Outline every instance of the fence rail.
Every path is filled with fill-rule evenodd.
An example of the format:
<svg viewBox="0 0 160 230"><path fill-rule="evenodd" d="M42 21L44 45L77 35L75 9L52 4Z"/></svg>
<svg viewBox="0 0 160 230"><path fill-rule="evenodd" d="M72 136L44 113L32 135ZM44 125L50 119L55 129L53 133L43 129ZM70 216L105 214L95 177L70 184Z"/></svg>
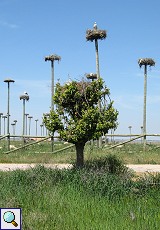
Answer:
<svg viewBox="0 0 160 230"><path fill-rule="evenodd" d="M32 138L39 139L41 139L24 145L18 148L10 150L4 153L6 153L6 154L17 151L21 149L25 148L29 146L37 144L44 141L48 139L51 139L51 142L53 137L53 139L58 138L60 138L60 136L40 136L22 135L13 135L7 134L3 136L1 134L0 139L1 140L7 137L11 138L11 137L15 138L16 137L23 138L27 138L31 140ZM137 134L106 134L105 137L130 137L130 140L127 140L122 142L116 143L117 144L111 146L107 148L106 149L106 150L114 148L118 146L123 145L127 143L129 143L133 141L141 138L141 139L145 136L147 136L160 137L160 134L147 134L143 135ZM74 146L73 144L62 149L55 151L55 153L62 151L66 149L68 149ZM52 152L54 153L53 150ZM131 138L132 137L134 138Z"/></svg>

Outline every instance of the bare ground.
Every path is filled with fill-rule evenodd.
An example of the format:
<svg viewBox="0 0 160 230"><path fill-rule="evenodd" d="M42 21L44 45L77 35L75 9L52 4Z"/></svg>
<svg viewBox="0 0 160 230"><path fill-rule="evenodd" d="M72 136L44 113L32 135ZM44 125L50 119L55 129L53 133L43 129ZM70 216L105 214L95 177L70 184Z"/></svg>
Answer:
<svg viewBox="0 0 160 230"><path fill-rule="evenodd" d="M0 171L12 171L18 169L24 170L27 169L35 167L37 165L42 165L48 168L51 168L56 169L54 168L63 169L72 168L72 165L70 164L9 164L1 163L0 166ZM125 165L129 168L134 171L138 173L148 173L146 172L152 173L156 173L160 172L160 165L152 164L139 164L135 165L131 164L129 165Z"/></svg>

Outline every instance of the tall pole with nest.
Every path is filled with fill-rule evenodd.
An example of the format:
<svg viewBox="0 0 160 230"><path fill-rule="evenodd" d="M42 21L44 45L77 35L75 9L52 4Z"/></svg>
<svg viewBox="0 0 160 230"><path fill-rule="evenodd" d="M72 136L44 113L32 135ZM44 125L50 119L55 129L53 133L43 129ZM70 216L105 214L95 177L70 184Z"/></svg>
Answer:
<svg viewBox="0 0 160 230"><path fill-rule="evenodd" d="M53 55L47 56L45 57L45 61L50 61L51 63L51 111L54 111L54 103L53 99L54 93L54 61L60 61L61 59L61 57L55 54Z"/></svg>
<svg viewBox="0 0 160 230"><path fill-rule="evenodd" d="M1 119L3 115L3 113L0 113L0 137L2 133L1 132Z"/></svg>
<svg viewBox="0 0 160 230"><path fill-rule="evenodd" d="M51 111L54 111L54 103L53 99L54 95L54 61L58 61L58 63L61 59L61 57L55 54L51 55L45 57L45 61L50 61L51 63ZM51 139L52 145L52 153L53 151L53 145L54 137L53 139L54 134L53 132Z"/></svg>
<svg viewBox="0 0 160 230"><path fill-rule="evenodd" d="M15 131L15 135L16 133L16 126L17 120L12 121L15 123L15 129L14 127ZM14 139L15 141L15 136Z"/></svg>
<svg viewBox="0 0 160 230"><path fill-rule="evenodd" d="M87 41L91 41L91 42L95 41L95 45L96 57L96 67L97 77L97 81L100 77L99 62L98 44L98 40L102 40L106 38L107 34L106 35L106 30L99 30L97 26L96 22L95 22L92 30L90 29L89 28L86 32L86 39ZM99 140L99 147L102 147L102 137L100 137ZM98 104L100 111L101 109L101 105L100 100Z"/></svg>
<svg viewBox="0 0 160 230"><path fill-rule="evenodd" d="M14 83L15 81L11 79L5 79L4 82L7 83L8 87L8 104L7 108L8 106L7 111L7 130L8 138L7 136L8 140L8 152L10 149L10 130L9 132L10 122L9 118L10 116L10 83Z"/></svg>
<svg viewBox="0 0 160 230"><path fill-rule="evenodd" d="M29 101L29 96L27 92L23 92L25 93L22 95L20 95L20 100L23 100L23 123L22 136L26 135L25 134L25 101ZM25 138L23 136L22 138L23 142L25 142Z"/></svg>
<svg viewBox="0 0 160 230"><path fill-rule="evenodd" d="M37 125L38 119L35 119L36 125L36 137L37 135Z"/></svg>
<svg viewBox="0 0 160 230"><path fill-rule="evenodd" d="M141 69L142 66L144 66L144 98L143 113L143 136L144 134L143 143L143 148L145 151L146 147L146 106L147 90L147 66L155 66L155 61L153 59L149 58L142 58L138 60L138 63Z"/></svg>
<svg viewBox="0 0 160 230"><path fill-rule="evenodd" d="M130 138L131 141L131 132L132 126L127 127L129 128Z"/></svg>
<svg viewBox="0 0 160 230"><path fill-rule="evenodd" d="M26 124L25 130L26 128L26 136L27 134L27 116L29 116L29 114L27 113L25 113L25 118L26 116L25 120Z"/></svg>
<svg viewBox="0 0 160 230"><path fill-rule="evenodd" d="M33 116L28 116L29 122L29 137L31 133L31 118L32 120Z"/></svg>

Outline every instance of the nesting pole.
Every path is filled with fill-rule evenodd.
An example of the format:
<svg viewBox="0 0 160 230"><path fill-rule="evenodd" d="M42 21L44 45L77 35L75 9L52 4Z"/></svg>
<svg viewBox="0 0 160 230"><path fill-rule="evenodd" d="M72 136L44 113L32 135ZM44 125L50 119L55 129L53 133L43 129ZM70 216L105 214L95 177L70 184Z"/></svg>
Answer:
<svg viewBox="0 0 160 230"><path fill-rule="evenodd" d="M37 135L37 125L38 119L35 119L36 125L36 137Z"/></svg>
<svg viewBox="0 0 160 230"><path fill-rule="evenodd" d="M45 61L50 61L51 63L51 111L54 111L54 103L53 99L54 95L54 61L58 61L58 63L61 59L61 57L55 54L48 56L45 57ZM53 151L53 145L54 137L53 139L54 133L52 133L51 141L52 145L52 153Z"/></svg>
<svg viewBox="0 0 160 230"><path fill-rule="evenodd" d="M20 95L20 100L23 100L23 116L22 114L23 118L23 123L22 136L26 135L25 134L25 101L29 101L29 96L27 92L23 92L25 93L22 95ZM23 142L25 143L25 139L26 138L22 137Z"/></svg>
<svg viewBox="0 0 160 230"><path fill-rule="evenodd" d="M92 80L92 82L97 79L97 74L91 73L87 74L86 73L86 78L90 80ZM92 146L93 148L94 143L93 139L92 141L91 139L90 143Z"/></svg>
<svg viewBox="0 0 160 230"><path fill-rule="evenodd" d="M27 116L30 114L26 113L25 114L26 119L25 117L26 124L26 128L25 126L26 132L25 134L27 135Z"/></svg>
<svg viewBox="0 0 160 230"><path fill-rule="evenodd" d="M16 135L16 126L17 120L12 121L14 122L15 126L14 127L14 131ZM15 141L15 136L14 139Z"/></svg>
<svg viewBox="0 0 160 230"><path fill-rule="evenodd" d="M61 57L55 54L48 56L45 57L45 61L50 61L51 63L51 111L55 110L54 109L54 103L53 99L54 93L54 61L58 61L58 63L61 59Z"/></svg>
<svg viewBox="0 0 160 230"><path fill-rule="evenodd" d="M41 135L42 137L42 132L43 124L40 125L41 129Z"/></svg>
<svg viewBox="0 0 160 230"><path fill-rule="evenodd" d="M144 98L143 113L143 136L144 134L143 143L143 148L145 152L146 146L146 106L147 90L147 66L155 66L155 61L153 59L149 58L143 58L138 60L138 63L141 69L142 66L144 66Z"/></svg>
<svg viewBox="0 0 160 230"><path fill-rule="evenodd" d="M29 122L29 137L31 133L31 118L32 120L33 116L28 116Z"/></svg>
<svg viewBox="0 0 160 230"><path fill-rule="evenodd" d="M4 115L2 117L4 120L4 128L3 126L4 130L4 136L5 134L5 120L7 117L8 116Z"/></svg>
<svg viewBox="0 0 160 230"><path fill-rule="evenodd" d="M0 137L2 135L1 130L1 119L3 115L3 113L0 113Z"/></svg>
<svg viewBox="0 0 160 230"><path fill-rule="evenodd" d="M15 123L11 123L11 124L13 131L13 136L15 136Z"/></svg>
<svg viewBox="0 0 160 230"><path fill-rule="evenodd" d="M131 132L132 126L127 127L129 128L130 136L130 141L131 139Z"/></svg>
<svg viewBox="0 0 160 230"><path fill-rule="evenodd" d="M141 126L141 135L143 135L143 126ZM142 137L141 139L141 145L142 143Z"/></svg>
<svg viewBox="0 0 160 230"><path fill-rule="evenodd" d="M8 106L7 111L7 130L8 138L7 136L8 140L8 151L10 151L10 133L9 129L10 125L9 116L10 118L10 83L14 83L15 81L11 79L5 79L4 82L7 83L8 87L8 104L7 108Z"/></svg>
<svg viewBox="0 0 160 230"><path fill-rule="evenodd" d="M95 22L92 30L90 29L89 28L86 32L86 39L87 41L91 41L91 42L95 41L95 45L96 57L96 67L97 77L97 81L100 77L99 62L98 44L98 40L102 40L106 38L107 34L106 35L106 30L99 30L97 26L96 22ZM100 137L99 140L99 147L103 146L102 145L102 137ZM100 111L101 109L101 104L99 100L98 104Z"/></svg>

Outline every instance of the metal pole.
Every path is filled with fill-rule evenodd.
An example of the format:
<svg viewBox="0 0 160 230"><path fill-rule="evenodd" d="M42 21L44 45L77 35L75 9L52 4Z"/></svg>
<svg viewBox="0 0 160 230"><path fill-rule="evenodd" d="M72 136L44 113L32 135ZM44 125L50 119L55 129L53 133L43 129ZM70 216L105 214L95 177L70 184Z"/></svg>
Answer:
<svg viewBox="0 0 160 230"><path fill-rule="evenodd" d="M96 65L97 79L101 78L100 77L100 73L99 66L99 60L98 47L98 41L99 40L95 39L95 43L96 57Z"/></svg>
<svg viewBox="0 0 160 230"><path fill-rule="evenodd" d="M37 125L38 119L35 120L36 124L36 137L37 135Z"/></svg>
<svg viewBox="0 0 160 230"><path fill-rule="evenodd" d="M13 136L15 136L15 127L15 123L10 124L12 125L13 131ZM15 141L15 137L13 138Z"/></svg>
<svg viewBox="0 0 160 230"><path fill-rule="evenodd" d="M25 100L28 101L29 100L29 96L27 92L23 92L25 93L22 95L20 95L20 100L23 100L23 116L22 114L23 118L23 124L22 135L22 139L24 145L25 143L25 136L24 138L25 132Z"/></svg>
<svg viewBox="0 0 160 230"><path fill-rule="evenodd" d="M54 95L54 62L52 59L51 64L52 78L52 91L51 106L51 111L54 111L54 103L53 99ZM53 131L51 138L51 147L52 145L51 149L52 147L52 153L54 149L53 147L54 145L54 140L53 135L54 137L54 133Z"/></svg>
<svg viewBox="0 0 160 230"><path fill-rule="evenodd" d="M8 106L7 111L7 129L8 139L7 137L8 141L8 150L10 150L10 134L9 130L10 120L9 121L10 117L9 119L10 115L10 110L9 112L10 104L10 89L9 85L12 81L13 84L15 81L11 79L7 79L3 81L6 83L7 83L8 89L8 104L7 108Z"/></svg>
<svg viewBox="0 0 160 230"><path fill-rule="evenodd" d="M1 120L3 113L0 113L0 137L2 133L1 132Z"/></svg>
<svg viewBox="0 0 160 230"><path fill-rule="evenodd" d="M112 139L113 137L112 134L113 135L112 130L111 128L111 143L112 143Z"/></svg>
<svg viewBox="0 0 160 230"><path fill-rule="evenodd" d="M41 129L41 137L42 135L42 129L43 125L42 124L40 125Z"/></svg>
<svg viewBox="0 0 160 230"><path fill-rule="evenodd" d="M143 135L143 126L141 126L141 135ZM141 145L142 143L142 137L141 139Z"/></svg>
<svg viewBox="0 0 160 230"><path fill-rule="evenodd" d="M26 121L26 128L25 126L26 132L26 136L27 134L27 116L30 114L25 114L26 118L25 117Z"/></svg>
<svg viewBox="0 0 160 230"><path fill-rule="evenodd" d="M30 132L31 122L31 118L29 118L29 135L30 137Z"/></svg>
<svg viewBox="0 0 160 230"><path fill-rule="evenodd" d="M33 117L32 116L28 116L29 120L29 135L30 137L31 125L31 120Z"/></svg>
<svg viewBox="0 0 160 230"><path fill-rule="evenodd" d="M51 111L54 111L54 103L53 99L54 93L54 60L59 60L57 61L61 60L61 57L57 55L49 55L51 56L46 56L45 59L45 61L51 61ZM54 138L53 140L54 133L53 132L51 138L52 148L52 152L53 150L53 144Z"/></svg>
<svg viewBox="0 0 160 230"><path fill-rule="evenodd" d="M4 136L5 134L5 122L6 116L3 116L4 120Z"/></svg>
<svg viewBox="0 0 160 230"><path fill-rule="evenodd" d="M54 60L51 60L51 111L54 111L54 103L53 99L54 95Z"/></svg>
<svg viewBox="0 0 160 230"><path fill-rule="evenodd" d="M23 129L22 134L24 137L25 133L25 99L23 99ZM23 137L22 139L25 144L25 138Z"/></svg>
<svg viewBox="0 0 160 230"><path fill-rule="evenodd" d="M130 141L131 139L131 132L132 126L127 127L129 128L130 136Z"/></svg>
<svg viewBox="0 0 160 230"><path fill-rule="evenodd" d="M10 95L9 86L9 82L7 82L8 88L8 102L7 115L7 130L8 138L7 136L8 142L8 151L10 151L10 138L9 127L10 121L9 123L10 114L9 109Z"/></svg>
<svg viewBox="0 0 160 230"><path fill-rule="evenodd" d="M96 66L97 80L99 80L100 76L99 64L99 60L98 47L98 41L99 40L95 39L95 43L96 57ZM97 140L97 146L101 148L102 146L102 137L99 137L99 140ZM98 104L99 109L101 112L101 104L99 99Z"/></svg>
<svg viewBox="0 0 160 230"><path fill-rule="evenodd" d="M43 124L42 128L43 132L43 137L44 135L44 123L42 121L42 126Z"/></svg>
<svg viewBox="0 0 160 230"><path fill-rule="evenodd" d="M144 101L143 116L143 136L144 134L143 143L143 148L145 151L146 147L146 103L147 89L147 65L144 65Z"/></svg>
<svg viewBox="0 0 160 230"><path fill-rule="evenodd" d="M14 120L15 125L14 130L14 135L16 134L16 126L17 120ZM14 141L15 141L15 137L14 137Z"/></svg>
<svg viewBox="0 0 160 230"><path fill-rule="evenodd" d="M12 132L14 136L14 124L12 122L11 127L12 125Z"/></svg>

